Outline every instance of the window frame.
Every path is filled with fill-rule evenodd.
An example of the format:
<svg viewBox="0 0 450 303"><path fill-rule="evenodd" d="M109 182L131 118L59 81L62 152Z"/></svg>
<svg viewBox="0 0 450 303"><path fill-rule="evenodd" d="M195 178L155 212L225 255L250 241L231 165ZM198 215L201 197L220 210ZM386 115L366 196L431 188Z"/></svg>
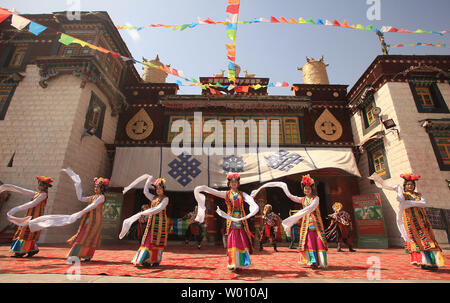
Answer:
<svg viewBox="0 0 450 303"><path fill-rule="evenodd" d="M98 121L98 125L96 128L94 135L98 137L100 140L102 137L102 133L104 122L105 115L106 111L106 106L104 102L102 102L100 98L93 92L91 92L91 96L88 109L86 113L86 116L84 125L85 129L89 130L92 126L90 124L93 114L94 105L98 105L100 107L101 111L99 115L100 115Z"/></svg>
<svg viewBox="0 0 450 303"><path fill-rule="evenodd" d="M368 120L367 112L367 108L372 105L371 111L376 107L376 103L373 95L368 97L367 101L360 105L360 111L362 126L363 131L363 135L365 135L380 125L380 121L379 117L378 120L372 112L372 114L375 121L373 124L370 124Z"/></svg>
<svg viewBox="0 0 450 303"><path fill-rule="evenodd" d="M381 152L381 155L383 158L384 169L385 173L379 176L384 180L392 178L391 177L388 161L386 155L386 151L382 139L381 139L379 140L378 140L366 147L368 159L369 167L369 175L373 174L376 171L378 175L378 173L375 168L374 154L377 152Z"/></svg>
<svg viewBox="0 0 450 303"><path fill-rule="evenodd" d="M446 131L448 132L430 132L428 133L433 149L439 167L441 171L450 171L450 164L445 164L443 159L438 145L436 141L436 137L441 137L443 133L446 133L450 140L450 131Z"/></svg>
<svg viewBox="0 0 450 303"><path fill-rule="evenodd" d="M9 93L4 103L3 108L0 108L0 120L4 120L6 116L10 103L14 94L15 90L17 86L16 84L0 84L0 90L2 90L4 86L5 87L9 87Z"/></svg>
<svg viewBox="0 0 450 303"><path fill-rule="evenodd" d="M437 84L436 80L423 80L421 81L416 78L408 81L412 95L413 95L414 102L419 113L450 113L447 105L441 93ZM423 106L422 99L417 92L416 87L421 88L428 87L429 92L434 106L429 108Z"/></svg>

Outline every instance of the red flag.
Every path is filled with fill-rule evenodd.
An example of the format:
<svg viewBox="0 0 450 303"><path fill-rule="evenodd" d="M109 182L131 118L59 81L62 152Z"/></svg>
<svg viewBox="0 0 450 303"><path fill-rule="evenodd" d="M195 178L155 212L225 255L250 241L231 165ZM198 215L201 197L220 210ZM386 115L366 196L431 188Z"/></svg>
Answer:
<svg viewBox="0 0 450 303"><path fill-rule="evenodd" d="M396 28L395 27L391 28L388 32L396 32L400 31Z"/></svg>
<svg viewBox="0 0 450 303"><path fill-rule="evenodd" d="M236 91L234 92L243 92L247 93L249 89L249 86L236 86L234 90Z"/></svg>
<svg viewBox="0 0 450 303"><path fill-rule="evenodd" d="M279 23L279 22L275 17L271 16L271 23Z"/></svg>
<svg viewBox="0 0 450 303"><path fill-rule="evenodd" d="M0 9L0 23L2 22L11 15L11 12L8 11L3 9Z"/></svg>
<svg viewBox="0 0 450 303"><path fill-rule="evenodd" d="M288 22L284 17L280 17L280 22L284 23L288 23Z"/></svg>
<svg viewBox="0 0 450 303"><path fill-rule="evenodd" d="M209 88L210 92L215 95L221 95L221 93L219 91L212 88Z"/></svg>
<svg viewBox="0 0 450 303"><path fill-rule="evenodd" d="M333 23L334 26L341 26L339 22L336 20L334 20Z"/></svg>
<svg viewBox="0 0 450 303"><path fill-rule="evenodd" d="M231 61L235 62L235 57L233 56L227 56L227 58Z"/></svg>
<svg viewBox="0 0 450 303"><path fill-rule="evenodd" d="M163 68L163 69L166 73L170 74L171 72L169 67L164 65Z"/></svg>
<svg viewBox="0 0 450 303"><path fill-rule="evenodd" d="M233 5L228 5L226 9L226 13L227 12L231 14L238 14L239 12L239 6L241 5L237 4L231 4Z"/></svg>
<svg viewBox="0 0 450 303"><path fill-rule="evenodd" d="M286 82L283 82L282 85L282 87L287 87L290 85Z"/></svg>
<svg viewBox="0 0 450 303"><path fill-rule="evenodd" d="M121 55L117 53L113 52L111 52L111 53L114 58L118 58L122 56Z"/></svg>
<svg viewBox="0 0 450 303"><path fill-rule="evenodd" d="M347 20L343 20L345 21L340 25L343 27L347 27L348 29L349 26L347 22Z"/></svg>
<svg viewBox="0 0 450 303"><path fill-rule="evenodd" d="M204 21L205 23L212 24L216 24L216 22L215 22L209 17L205 20Z"/></svg>
<svg viewBox="0 0 450 303"><path fill-rule="evenodd" d="M177 70L173 68L172 70L172 74L176 76L180 76L178 74L178 71Z"/></svg>

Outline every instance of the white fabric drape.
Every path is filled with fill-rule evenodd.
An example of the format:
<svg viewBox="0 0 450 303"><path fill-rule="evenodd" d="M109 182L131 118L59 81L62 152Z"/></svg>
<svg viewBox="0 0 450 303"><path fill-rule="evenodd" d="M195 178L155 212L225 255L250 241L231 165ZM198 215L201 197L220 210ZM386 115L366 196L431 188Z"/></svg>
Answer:
<svg viewBox="0 0 450 303"><path fill-rule="evenodd" d="M122 239L127 233L131 227L134 222L138 220L142 216L150 216L159 213L166 208L169 202L168 197L165 197L158 206L140 212L124 220L122 225L122 229L119 235L119 238ZM124 194L129 190L133 188L138 184L144 180L146 180L144 187L144 194L150 202L154 199L154 195L149 192L149 187L151 184L152 176L148 174L144 174L135 180L128 186L124 188L123 192Z"/></svg>
<svg viewBox="0 0 450 303"><path fill-rule="evenodd" d="M18 15L14 14L13 15L11 25L18 29L18 30L22 30L24 28L31 22L30 20Z"/></svg>
<svg viewBox="0 0 450 303"><path fill-rule="evenodd" d="M39 217L30 221L29 223L29 227L32 232L38 231L47 228L52 227L63 226L71 224L75 222L85 214L91 211L103 203L104 203L105 199L104 195L99 195L99 197L86 207L80 211L70 215L48 215ZM67 173L69 177L73 180L76 191L77 197L79 201L84 203L89 202L89 197L83 197L82 195L81 178L69 168L61 170Z"/></svg>
<svg viewBox="0 0 450 303"><path fill-rule="evenodd" d="M226 191L218 191L214 189L204 185L201 186L197 186L194 190L194 196L198 204L198 212L195 221L202 223L204 222L205 213L206 209L205 202L205 195L200 192L205 192L220 198L225 199L226 197ZM216 213L223 218L229 220L236 222L249 219L251 217L257 214L259 210L259 207L254 200L253 197L245 193L243 193L244 202L249 205L249 214L242 218L235 218L230 216L223 211L218 207L217 208Z"/></svg>
<svg viewBox="0 0 450 303"><path fill-rule="evenodd" d="M19 226L27 226L32 218L31 216L20 218L13 216L16 213L22 211L27 210L36 206L45 199L48 197L47 193L41 192L35 199L19 206L14 207L7 212L7 217L10 222ZM38 192L26 189L21 187L9 184L4 184L0 186L0 193L4 191L16 192L27 196L34 197Z"/></svg>
<svg viewBox="0 0 450 303"><path fill-rule="evenodd" d="M394 191L396 191L397 195L396 198L399 203L398 208L396 212L396 223L400 233L404 241L407 242L411 241L408 235L404 226L403 216L403 211L408 208L413 207L426 207L426 201L423 195L421 195L421 200L417 201L405 200L404 195L403 187L401 185L391 186L387 185L384 181L377 173L373 173L368 179L373 180L378 188Z"/></svg>

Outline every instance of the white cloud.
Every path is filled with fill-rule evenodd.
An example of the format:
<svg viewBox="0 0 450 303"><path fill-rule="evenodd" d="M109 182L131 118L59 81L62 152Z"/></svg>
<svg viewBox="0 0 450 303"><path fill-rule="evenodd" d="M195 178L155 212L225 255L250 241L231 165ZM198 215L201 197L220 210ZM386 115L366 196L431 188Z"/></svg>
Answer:
<svg viewBox="0 0 450 303"><path fill-rule="evenodd" d="M136 30L127 30L128 33L134 41L139 41L140 39L140 35L138 31ZM126 23L127 26L134 26L129 23Z"/></svg>

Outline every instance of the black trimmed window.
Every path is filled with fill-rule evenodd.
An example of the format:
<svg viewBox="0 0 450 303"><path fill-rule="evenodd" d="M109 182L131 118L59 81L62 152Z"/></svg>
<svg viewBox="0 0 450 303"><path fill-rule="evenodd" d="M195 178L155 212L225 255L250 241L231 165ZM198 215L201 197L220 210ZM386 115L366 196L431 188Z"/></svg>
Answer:
<svg viewBox="0 0 450 303"><path fill-rule="evenodd" d="M450 171L450 131L438 131L434 132L429 132L430 139L440 170Z"/></svg>
<svg viewBox="0 0 450 303"><path fill-rule="evenodd" d="M413 95L414 99L418 112L423 113L449 113L449 110L445 101L442 96L435 80L429 79L414 79L409 81L410 88Z"/></svg>
<svg viewBox="0 0 450 303"><path fill-rule="evenodd" d="M30 53L30 48L28 43L11 43L7 48L3 54L1 60L1 69L5 72L11 72L15 71L17 72L25 70L27 59Z"/></svg>
<svg viewBox="0 0 450 303"><path fill-rule="evenodd" d="M369 167L369 176L375 172L379 175L384 179L388 179L391 177L386 156L384 145L382 140L378 140L366 147L368 157Z"/></svg>
<svg viewBox="0 0 450 303"><path fill-rule="evenodd" d="M0 120L4 120L7 111L11 100L15 90L16 85L0 85Z"/></svg>
<svg viewBox="0 0 450 303"><path fill-rule="evenodd" d="M92 130L97 137L101 139L103 126L106 107L104 103L92 92L91 98L88 110L86 116L85 125L85 129Z"/></svg>
<svg viewBox="0 0 450 303"><path fill-rule="evenodd" d="M371 131L373 129L380 124L380 122L376 115L372 112L376 106L374 97L373 96L373 95L367 98L365 102L364 102L360 105L361 113L362 120L363 132L364 135Z"/></svg>

